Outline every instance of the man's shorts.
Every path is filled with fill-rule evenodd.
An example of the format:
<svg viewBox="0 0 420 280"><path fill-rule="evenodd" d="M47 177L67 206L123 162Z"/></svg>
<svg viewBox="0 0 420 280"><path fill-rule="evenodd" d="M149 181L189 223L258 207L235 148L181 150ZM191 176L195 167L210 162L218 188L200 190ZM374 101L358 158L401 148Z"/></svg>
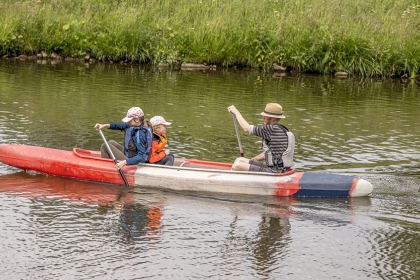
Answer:
<svg viewBox="0 0 420 280"><path fill-rule="evenodd" d="M249 166L249 171L256 172L263 172L274 173L271 169L271 168L267 166L267 164L263 161L258 161L251 159L249 160L250 168Z"/></svg>
<svg viewBox="0 0 420 280"><path fill-rule="evenodd" d="M250 168L249 166L249 171L256 172L260 172L275 173L286 172L290 170L292 168L284 168L284 171L277 172L273 171L270 167L267 166L266 162L262 161L258 161L251 159L249 160Z"/></svg>

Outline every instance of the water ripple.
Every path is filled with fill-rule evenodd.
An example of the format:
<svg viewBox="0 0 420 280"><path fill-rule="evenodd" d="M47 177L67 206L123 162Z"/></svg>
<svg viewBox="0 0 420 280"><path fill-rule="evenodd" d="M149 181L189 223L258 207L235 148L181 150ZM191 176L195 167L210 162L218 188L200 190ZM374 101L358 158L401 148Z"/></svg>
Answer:
<svg viewBox="0 0 420 280"><path fill-rule="evenodd" d="M114 186L46 176L41 174L20 172L0 163L0 276L10 279L141 279L209 279L302 279L414 279L420 272L418 265L420 182L419 184L420 141L418 135L419 88L392 81L360 84L357 80L338 80L331 77L289 75L278 77L259 72L226 70L209 72L149 71L139 66L93 65L88 68L78 64L39 65L28 62L0 60L0 144L14 142L70 150L75 146L94 150L101 146L101 139L92 126L97 122L119 121L130 106L141 106L147 117L162 115L173 124L168 128L169 148L176 156L231 162L240 154L231 116L225 108L234 103L251 124L262 124L261 113L266 103L276 101L282 104L286 118L281 122L295 133L297 142L295 160L297 169L361 175L375 185L371 198L349 199L294 199L165 192L145 189L127 190ZM261 152L261 141L241 132L242 144L247 157ZM122 141L123 136L120 132L105 131L106 138Z"/></svg>

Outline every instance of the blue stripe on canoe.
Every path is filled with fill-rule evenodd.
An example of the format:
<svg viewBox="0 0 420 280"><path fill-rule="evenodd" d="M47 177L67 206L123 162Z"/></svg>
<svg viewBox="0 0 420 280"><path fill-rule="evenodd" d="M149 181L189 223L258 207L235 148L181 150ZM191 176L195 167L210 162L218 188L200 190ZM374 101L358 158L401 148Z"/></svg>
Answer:
<svg viewBox="0 0 420 280"><path fill-rule="evenodd" d="M349 197L349 192L352 186L354 177L345 175L328 174L318 173L305 172L301 179L299 181L300 190L292 196L299 197Z"/></svg>

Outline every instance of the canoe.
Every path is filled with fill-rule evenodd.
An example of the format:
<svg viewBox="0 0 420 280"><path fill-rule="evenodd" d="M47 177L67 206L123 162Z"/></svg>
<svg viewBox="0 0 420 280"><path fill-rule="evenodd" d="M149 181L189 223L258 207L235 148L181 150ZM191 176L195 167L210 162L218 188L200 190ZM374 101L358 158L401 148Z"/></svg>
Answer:
<svg viewBox="0 0 420 280"><path fill-rule="evenodd" d="M152 164L140 164L133 166L127 166L122 169L130 186L141 187L147 187L180 191L193 191L238 194L283 196L304 197L357 197L369 195L372 191L372 184L365 180L354 176L312 172L297 172L293 169L285 173L274 174L268 173L234 171L230 170L233 164L192 159L176 158L174 166L164 166ZM70 151L35 146L14 144L0 145L0 162L20 169L34 171L56 176L92 181L120 184L124 183L112 160L100 158L100 152L76 148Z"/></svg>

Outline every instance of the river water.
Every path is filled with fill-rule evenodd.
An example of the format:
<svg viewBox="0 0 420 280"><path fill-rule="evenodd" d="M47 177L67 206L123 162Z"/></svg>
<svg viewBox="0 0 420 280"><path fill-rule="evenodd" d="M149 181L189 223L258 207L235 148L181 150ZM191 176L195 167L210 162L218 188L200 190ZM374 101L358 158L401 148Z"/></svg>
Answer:
<svg viewBox="0 0 420 280"><path fill-rule="evenodd" d="M239 155L232 117L227 111L228 106L234 104L251 124L262 124L260 113L268 102L280 102L287 118L281 122L296 135L295 168L299 170L357 175L370 181L375 187L370 197L353 199L287 198L214 195L207 193L180 193L142 188L127 190L119 186L65 179L27 172L0 164L0 272L2 279L321 279L420 279L420 136L420 82L399 80L343 79L328 76L288 75L239 70L194 71L178 71L151 69L139 66L105 64L91 65L65 62L56 64L2 59L0 63L0 144L18 143L70 150L74 147L96 150L102 141L93 124L121 120L131 106L141 106L148 118L160 114L173 123L168 129L169 148L176 156L230 162ZM257 139L241 133L245 157L260 153L261 144ZM122 141L122 134L106 130L106 138Z"/></svg>

